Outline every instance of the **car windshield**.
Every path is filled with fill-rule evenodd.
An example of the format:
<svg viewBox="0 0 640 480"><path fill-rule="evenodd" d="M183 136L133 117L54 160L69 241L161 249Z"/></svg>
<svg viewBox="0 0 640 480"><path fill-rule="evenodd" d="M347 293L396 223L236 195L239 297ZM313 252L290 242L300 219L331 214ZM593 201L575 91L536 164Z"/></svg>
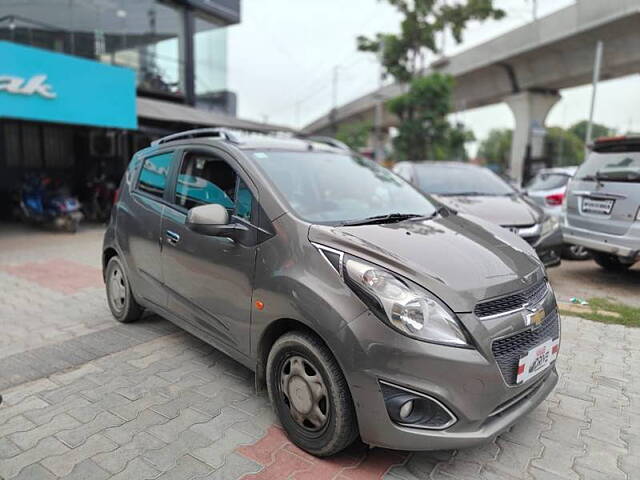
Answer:
<svg viewBox="0 0 640 480"><path fill-rule="evenodd" d="M569 175L562 173L538 173L526 187L527 190L532 191L540 191L551 190L563 187L566 185L571 177Z"/></svg>
<svg viewBox="0 0 640 480"><path fill-rule="evenodd" d="M585 163L581 166L576 174L577 180L589 180L593 181L597 180L631 182L640 182L640 152L592 152Z"/></svg>
<svg viewBox="0 0 640 480"><path fill-rule="evenodd" d="M430 216L435 214L436 208L428 199L399 177L372 161L362 157L346 153L318 152L261 151L249 153L284 198L297 216L312 223L339 224L359 221L381 216L390 216L401 221L403 215Z"/></svg>
<svg viewBox="0 0 640 480"><path fill-rule="evenodd" d="M418 165L416 169L419 188L424 192L429 194L450 195L478 195L501 196L511 195L515 193L514 189L489 169L472 166L432 165Z"/></svg>

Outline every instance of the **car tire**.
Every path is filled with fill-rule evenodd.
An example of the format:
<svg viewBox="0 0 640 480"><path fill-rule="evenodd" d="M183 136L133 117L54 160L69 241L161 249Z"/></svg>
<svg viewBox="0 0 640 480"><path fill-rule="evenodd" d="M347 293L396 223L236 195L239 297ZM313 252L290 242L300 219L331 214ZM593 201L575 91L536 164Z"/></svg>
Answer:
<svg viewBox="0 0 640 480"><path fill-rule="evenodd" d="M562 257L566 259L573 260L586 260L591 258L591 253L584 247L576 245L564 244L562 250Z"/></svg>
<svg viewBox="0 0 640 480"><path fill-rule="evenodd" d="M107 296L107 301L112 314L116 320L123 323L127 323L135 321L141 316L143 309L136 301L132 293L131 287L127 277L125 268L118 256L114 256L109 261L106 268L105 279L105 284Z"/></svg>
<svg viewBox="0 0 640 480"><path fill-rule="evenodd" d="M616 272L620 272L628 270L634 263L628 263L622 262L618 256L610 254L599 252L591 252L594 260L599 266L608 271Z"/></svg>
<svg viewBox="0 0 640 480"><path fill-rule="evenodd" d="M270 351L267 362L267 384L270 400L288 436L295 445L313 455L320 457L330 456L348 447L358 436L357 420L350 391L344 375L332 354L322 341L312 334L304 332L290 332L277 339Z"/></svg>

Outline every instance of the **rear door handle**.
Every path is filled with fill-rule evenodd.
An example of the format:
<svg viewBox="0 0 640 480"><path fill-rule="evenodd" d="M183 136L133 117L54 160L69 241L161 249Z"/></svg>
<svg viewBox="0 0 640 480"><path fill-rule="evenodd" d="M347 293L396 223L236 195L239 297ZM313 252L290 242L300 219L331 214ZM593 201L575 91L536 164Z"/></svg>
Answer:
<svg viewBox="0 0 640 480"><path fill-rule="evenodd" d="M170 230L166 230L165 233L168 243L172 245L176 245L180 240L180 235L177 233Z"/></svg>

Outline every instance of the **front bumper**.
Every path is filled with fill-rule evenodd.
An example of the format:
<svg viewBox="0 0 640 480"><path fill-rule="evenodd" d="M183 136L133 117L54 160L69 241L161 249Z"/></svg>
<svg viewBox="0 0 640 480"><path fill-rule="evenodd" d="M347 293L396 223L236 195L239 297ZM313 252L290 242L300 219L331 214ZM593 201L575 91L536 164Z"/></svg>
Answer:
<svg viewBox="0 0 640 480"><path fill-rule="evenodd" d="M592 250L607 253L634 260L640 257L640 227L637 228L637 233L633 232L633 226L625 236L619 236L586 230L570 226L565 222L562 226L563 234L565 241L572 244L579 245Z"/></svg>
<svg viewBox="0 0 640 480"><path fill-rule="evenodd" d="M559 265L561 262L561 254L564 241L562 231L559 227L544 237L533 239L530 242L533 247L546 268L548 268ZM525 240L530 241L526 237Z"/></svg>
<svg viewBox="0 0 640 480"><path fill-rule="evenodd" d="M513 319L522 319L520 312L498 319L480 322L471 314L459 314L460 319L481 346L474 348L459 348L432 344L411 339L394 331L367 311L348 325L348 344L353 346L349 351L338 354L350 386L358 418L361 437L369 445L402 450L432 450L462 448L485 442L498 435L543 401L553 389L559 379L554 364L536 377L520 385L507 385L493 356L488 338L510 335L519 331ZM435 430L397 425L389 417L380 386L380 381L425 394L441 403L454 414L457 420L452 426L443 430ZM555 308L555 299L550 295L545 306Z"/></svg>

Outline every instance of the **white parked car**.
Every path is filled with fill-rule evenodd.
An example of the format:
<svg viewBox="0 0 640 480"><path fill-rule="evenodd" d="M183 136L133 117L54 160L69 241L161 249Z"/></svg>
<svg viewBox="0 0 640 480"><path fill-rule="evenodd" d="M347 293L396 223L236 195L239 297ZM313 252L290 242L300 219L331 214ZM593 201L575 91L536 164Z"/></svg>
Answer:
<svg viewBox="0 0 640 480"><path fill-rule="evenodd" d="M568 183L577 171L578 166L571 166L569 167L558 167L541 169L525 187L527 195L548 214L559 220L562 212L562 206L565 196ZM566 244L562 251L563 256L570 259L579 260L590 258L589 252L584 247L576 245Z"/></svg>

